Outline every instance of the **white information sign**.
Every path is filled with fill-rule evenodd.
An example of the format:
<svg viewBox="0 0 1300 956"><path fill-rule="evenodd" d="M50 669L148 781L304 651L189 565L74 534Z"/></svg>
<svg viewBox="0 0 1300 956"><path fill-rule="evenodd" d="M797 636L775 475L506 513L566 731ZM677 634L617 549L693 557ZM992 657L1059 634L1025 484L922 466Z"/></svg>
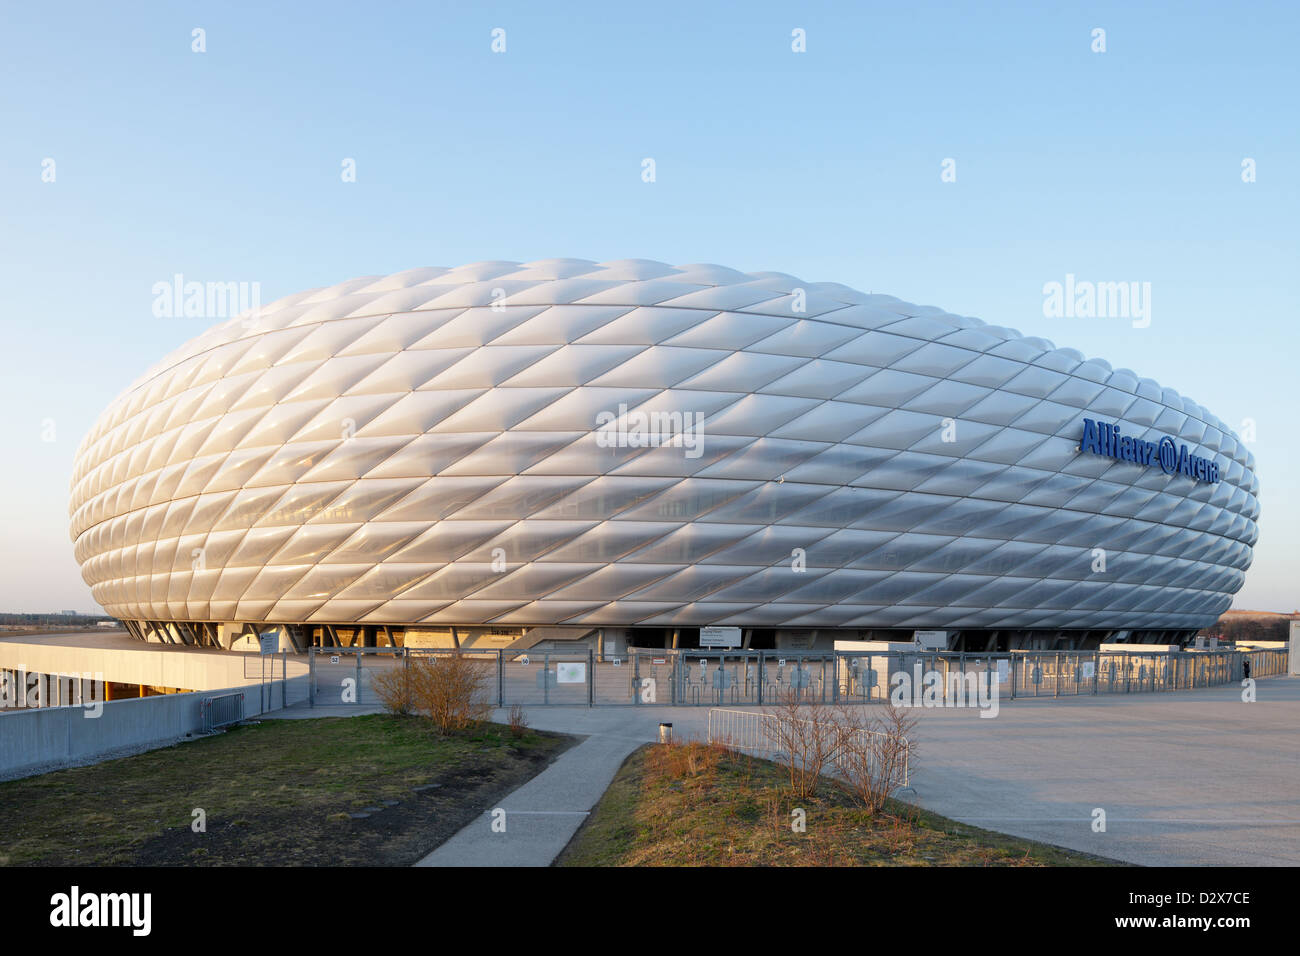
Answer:
<svg viewBox="0 0 1300 956"><path fill-rule="evenodd" d="M916 630L914 634L914 641L923 648L931 650L946 650L948 642L948 631Z"/></svg>
<svg viewBox="0 0 1300 956"><path fill-rule="evenodd" d="M564 684L586 683L586 662L556 662L557 683Z"/></svg>
<svg viewBox="0 0 1300 956"><path fill-rule="evenodd" d="M703 627L700 631L700 647L705 648L729 648L740 647L742 643L741 631L740 627L718 627Z"/></svg>

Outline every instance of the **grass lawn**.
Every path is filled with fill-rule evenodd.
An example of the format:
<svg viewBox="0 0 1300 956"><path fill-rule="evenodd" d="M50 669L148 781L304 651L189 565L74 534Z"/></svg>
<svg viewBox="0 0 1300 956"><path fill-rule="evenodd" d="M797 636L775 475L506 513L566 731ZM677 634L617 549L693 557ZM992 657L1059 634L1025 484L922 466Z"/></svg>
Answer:
<svg viewBox="0 0 1300 956"><path fill-rule="evenodd" d="M694 744L648 745L631 754L586 823L556 862L564 866L1091 866L1121 864L1085 854L964 825L894 800L874 818L855 805L847 791L834 781L823 777L816 797L796 801L790 794L787 769L770 762ZM806 833L793 832L791 811L798 807L806 811Z"/></svg>
<svg viewBox="0 0 1300 956"><path fill-rule="evenodd" d="M462 736L440 737L426 718L373 715L347 718L267 720L234 728L223 734L104 763L0 783L0 865L410 865L542 769L575 741L569 736L529 731L516 740L505 726L489 724ZM190 829L196 807L206 811L206 833ZM371 815L355 819L348 814L368 809Z"/></svg>

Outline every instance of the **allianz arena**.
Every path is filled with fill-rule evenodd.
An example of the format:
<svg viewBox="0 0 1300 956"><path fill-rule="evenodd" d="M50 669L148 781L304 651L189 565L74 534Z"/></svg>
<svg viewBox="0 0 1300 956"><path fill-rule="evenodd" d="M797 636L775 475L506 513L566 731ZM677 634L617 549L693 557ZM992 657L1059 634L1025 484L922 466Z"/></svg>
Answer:
<svg viewBox="0 0 1300 956"><path fill-rule="evenodd" d="M141 639L225 647L272 627L291 645L526 646L613 637L638 646L695 646L701 626L739 626L746 647L828 647L835 638L910 639L913 630L943 631L950 648L1091 647L1104 640L1182 642L1226 611L1251 562L1259 505L1253 457L1224 423L1199 405L1135 373L978 320L775 272L743 273L718 266L555 259L418 269L301 293L213 327L147 371L106 409L80 446L72 479L70 513L76 557L97 601Z"/></svg>

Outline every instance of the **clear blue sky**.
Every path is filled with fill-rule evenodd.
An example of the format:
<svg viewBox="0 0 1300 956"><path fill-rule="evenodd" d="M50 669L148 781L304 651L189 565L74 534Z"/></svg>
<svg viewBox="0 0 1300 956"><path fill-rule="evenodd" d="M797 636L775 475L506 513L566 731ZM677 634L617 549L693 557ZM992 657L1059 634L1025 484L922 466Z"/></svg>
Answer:
<svg viewBox="0 0 1300 956"><path fill-rule="evenodd" d="M151 285L167 278L261 282L263 300L365 274L491 259L639 257L792 273L939 306L1098 355L1188 394L1234 427L1251 417L1262 492L1261 540L1236 608L1290 610L1299 605L1300 466L1295 423L1300 191L1300 14L1294 4L1006 4L612 3L5 4L0 32L0 246L5 358L0 385L4 458L0 610L97 610L78 574L67 532L67 488L75 447L100 410L145 368L210 322L153 317ZM1143 330L1122 319L1044 318L1042 286L1070 273L1084 280L1151 282L1152 324ZM207 53L191 53L192 28L206 29ZM344 157L357 160L357 183L340 181ZM791 53L792 29L807 31L807 53ZM657 182L641 182L642 158L657 160ZM506 53L489 50L494 27L506 29ZM957 182L940 182L943 159L956 159ZM1257 183L1242 183L1241 161L1257 161ZM44 158L56 160L56 182L40 181ZM1106 30L1106 53L1091 51L1095 27Z"/></svg>

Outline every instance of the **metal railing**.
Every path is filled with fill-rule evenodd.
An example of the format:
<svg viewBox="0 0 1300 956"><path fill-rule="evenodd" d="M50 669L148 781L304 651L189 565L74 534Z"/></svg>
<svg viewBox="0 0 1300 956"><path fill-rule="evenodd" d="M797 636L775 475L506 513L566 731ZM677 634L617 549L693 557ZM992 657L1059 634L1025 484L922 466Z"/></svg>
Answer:
<svg viewBox="0 0 1300 956"><path fill-rule="evenodd" d="M244 718L244 693L233 693L204 698L200 703L201 725L203 732L211 733L218 728L239 722Z"/></svg>
<svg viewBox="0 0 1300 956"><path fill-rule="evenodd" d="M1287 673L1287 652L1278 650L1248 651L1223 650L1135 651L1014 651L998 658L1010 658L1009 673L1001 680L1011 699L1031 697L1143 693L1207 688L1236 682L1246 677L1278 676Z"/></svg>
<svg viewBox="0 0 1300 956"><path fill-rule="evenodd" d="M657 706L760 707L793 697L808 703L878 703L888 701L905 679L918 686L923 675L935 674L940 699L945 705L960 693L969 701L973 687L1004 700L1196 689L1223 685L1249 677L1267 677L1287 674L1287 651L1019 651L995 653L920 651L786 651L631 648L623 656L601 656L588 646L569 650L521 650L486 648L315 647L308 649L311 705L373 705L380 702L369 682L380 669L408 666L420 658L460 654L482 667L484 692L494 706Z"/></svg>
<svg viewBox="0 0 1300 956"><path fill-rule="evenodd" d="M801 736L783 728L795 722L804 726L803 738L810 739L817 732L812 722L779 714L711 708L708 713L707 742L719 744L729 749L777 762L788 762L796 757L787 752L786 742ZM865 753L874 753L868 738L889 738L889 733L857 728L850 733L851 744ZM905 737L898 737L903 749L902 776L902 789L910 789L910 741ZM833 764L839 750L850 742L840 738L833 746L828 762Z"/></svg>

